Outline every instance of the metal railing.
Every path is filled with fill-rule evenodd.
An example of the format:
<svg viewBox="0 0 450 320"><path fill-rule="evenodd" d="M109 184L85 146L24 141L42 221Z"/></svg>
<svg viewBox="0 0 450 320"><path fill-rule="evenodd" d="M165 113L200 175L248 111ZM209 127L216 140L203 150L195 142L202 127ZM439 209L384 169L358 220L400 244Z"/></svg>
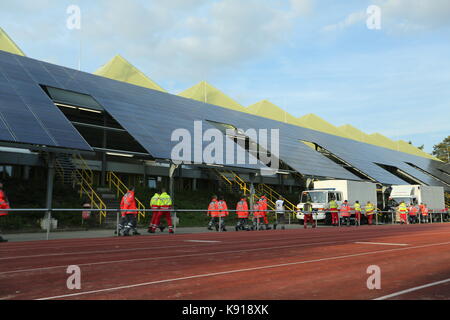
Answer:
<svg viewBox="0 0 450 320"><path fill-rule="evenodd" d="M129 189L115 173L111 171L109 171L106 176L108 185L111 190L115 190L118 199L119 199L128 192ZM136 197L135 198L138 214L138 221L140 221L140 217L145 218L146 209L142 202Z"/></svg>
<svg viewBox="0 0 450 320"><path fill-rule="evenodd" d="M294 218L298 207L288 200L283 197L277 192L266 184L258 184L255 189L254 200L259 200L263 194L267 197L268 207L275 211L275 203L281 196L284 201L284 205L289 214L289 218ZM225 174L216 169L215 168L215 172L226 182L231 186L234 184L238 185L240 189L245 195L250 194L250 190L246 182L237 174L231 170L223 171L232 176L232 180L228 178Z"/></svg>

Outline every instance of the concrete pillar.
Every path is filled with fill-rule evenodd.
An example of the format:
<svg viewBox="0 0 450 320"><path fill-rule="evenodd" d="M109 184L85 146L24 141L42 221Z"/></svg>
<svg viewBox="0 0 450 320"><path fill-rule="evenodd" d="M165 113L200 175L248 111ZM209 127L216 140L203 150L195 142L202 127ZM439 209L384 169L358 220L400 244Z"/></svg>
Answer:
<svg viewBox="0 0 450 320"><path fill-rule="evenodd" d="M197 180L198 179L194 178L192 180L192 190L195 191L197 190Z"/></svg>
<svg viewBox="0 0 450 320"><path fill-rule="evenodd" d="M51 225L51 214L53 195L53 187L55 171L54 163L55 161L55 156L53 153L49 153L48 167L47 180L46 203L46 207L50 210L46 212L48 216L43 218L47 218L48 223L47 228L47 239L48 241Z"/></svg>

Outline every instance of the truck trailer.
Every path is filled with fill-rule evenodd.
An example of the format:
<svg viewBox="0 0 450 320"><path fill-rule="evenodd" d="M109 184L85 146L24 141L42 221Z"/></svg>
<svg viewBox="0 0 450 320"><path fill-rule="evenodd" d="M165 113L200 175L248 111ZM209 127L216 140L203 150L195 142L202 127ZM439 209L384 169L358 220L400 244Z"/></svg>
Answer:
<svg viewBox="0 0 450 320"><path fill-rule="evenodd" d="M375 183L346 180L324 180L320 181L315 181L313 189L302 192L300 196L300 201L298 208L302 209L307 200L312 203L313 210L316 214L312 215L317 221L324 220L326 224L331 223L331 215L328 211L330 202L333 198L337 203L340 206L344 200L347 200L352 207L356 200L360 202L362 209L368 200L376 206L377 204L377 191ZM304 216L302 212L298 211L296 216L298 220L303 220Z"/></svg>
<svg viewBox="0 0 450 320"><path fill-rule="evenodd" d="M427 205L427 207L435 212L445 209L444 191L443 187L436 186L416 185L393 185L391 190L390 197L393 200L398 204L403 200L407 205L411 204L420 204L422 203Z"/></svg>

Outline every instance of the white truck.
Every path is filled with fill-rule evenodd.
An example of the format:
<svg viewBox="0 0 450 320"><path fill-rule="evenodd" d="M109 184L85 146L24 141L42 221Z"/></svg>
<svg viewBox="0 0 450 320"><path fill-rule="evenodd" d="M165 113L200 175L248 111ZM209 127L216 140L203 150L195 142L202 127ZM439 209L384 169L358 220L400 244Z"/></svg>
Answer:
<svg viewBox="0 0 450 320"><path fill-rule="evenodd" d="M368 200L376 206L377 202L377 195L376 184L368 182L362 182L346 180L324 180L322 181L314 181L314 189L301 192L300 202L298 208L302 209L307 200L311 202L313 209L317 214L313 215L314 219L321 220L325 220L325 223L331 223L331 217L330 213L326 212L329 208L329 200L330 202L333 198L337 203L340 206L344 200L347 200L352 207L356 200L360 202L362 209ZM305 215L299 210L296 215L298 220L303 220Z"/></svg>
<svg viewBox="0 0 450 320"><path fill-rule="evenodd" d="M390 196L398 205L402 200L408 205L411 203L419 204L422 203L426 204L428 208L436 212L445 208L444 192L444 188L436 186L416 185L393 185L391 191Z"/></svg>

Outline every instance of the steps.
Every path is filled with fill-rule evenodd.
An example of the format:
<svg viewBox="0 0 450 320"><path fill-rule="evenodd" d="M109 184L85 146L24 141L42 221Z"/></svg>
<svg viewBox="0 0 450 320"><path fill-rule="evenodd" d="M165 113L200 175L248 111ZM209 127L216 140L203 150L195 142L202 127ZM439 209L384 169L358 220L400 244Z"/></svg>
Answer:
<svg viewBox="0 0 450 320"><path fill-rule="evenodd" d="M57 174L55 180L67 185L75 185L76 181L80 178L79 174L70 154L58 153L55 159L55 167Z"/></svg>
<svg viewBox="0 0 450 320"><path fill-rule="evenodd" d="M116 193L107 187L98 187L96 190L97 193L101 198L105 204L107 209L119 209L120 205L121 199L117 199L117 197ZM103 223L108 226L114 226L116 225L117 213L112 211L108 211L106 215L106 217Z"/></svg>

